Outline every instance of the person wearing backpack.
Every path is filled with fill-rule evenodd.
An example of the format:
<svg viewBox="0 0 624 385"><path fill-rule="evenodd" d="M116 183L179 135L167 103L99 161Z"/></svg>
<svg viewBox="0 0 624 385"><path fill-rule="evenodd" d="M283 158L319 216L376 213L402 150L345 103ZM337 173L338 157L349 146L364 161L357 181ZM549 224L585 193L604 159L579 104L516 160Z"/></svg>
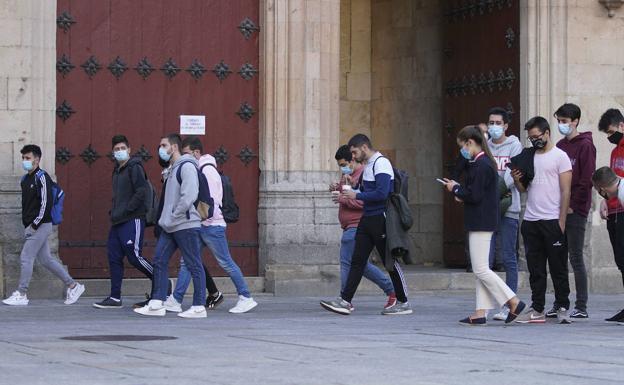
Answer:
<svg viewBox="0 0 624 385"><path fill-rule="evenodd" d="M106 309L123 308L121 291L124 272L124 256L128 262L153 282L153 265L142 254L146 222L147 204L148 197L153 191L150 187L140 158L131 157L131 148L127 137L123 135L115 135L112 139L112 150L116 163L112 175L112 206L110 212L111 225L108 237L107 248L111 288L110 295L99 302L93 304L94 308ZM145 301L134 305L140 307L145 306Z"/></svg>
<svg viewBox="0 0 624 385"><path fill-rule="evenodd" d="M230 253L226 233L227 222L223 212L224 200L224 185L221 176L217 170L216 159L211 155L203 153L203 146L200 140L194 136L188 136L182 143L182 153L192 156L198 160L200 169L208 182L211 197L214 203L214 212L211 218L202 221L200 237L202 246L207 246L221 267L230 277L236 288L238 296L238 302L228 312L237 314L245 313L256 307L257 303L252 297L247 284L239 267L234 261ZM180 294L185 292L189 284L188 267L183 263L180 269L177 285L174 293L180 300ZM175 302L181 302L172 296L167 300L175 307Z"/></svg>
<svg viewBox="0 0 624 385"><path fill-rule="evenodd" d="M392 258L386 251L386 203L394 188L394 170L390 161L379 152L374 149L368 137L362 134L358 134L350 139L348 145L355 161L366 164L357 190L342 191L341 196L345 199L357 199L364 203L362 217L358 225L355 237L355 246L351 262L351 267L348 275L346 284L338 299L329 301L320 301L321 306L329 311L344 315L352 314L354 308L351 303L362 277L371 252L376 248L386 267L386 258ZM395 261L393 265L394 269L389 273L393 285L397 300L395 304L382 310L382 315L396 315L411 314L412 310L407 299L407 286L400 266Z"/></svg>
<svg viewBox="0 0 624 385"><path fill-rule="evenodd" d="M206 298L206 277L201 265L200 242L200 230L202 217L207 202L204 202L197 160L189 155L182 155L180 151L182 142L179 134L174 133L162 138L160 142L159 157L173 165L164 183L164 193L161 198L162 204L162 211L158 220L158 224L162 230L157 242L154 259L154 286L151 298L144 307L133 309L136 313L148 316L165 316L166 312L165 302L167 294L169 260L178 248L192 277L194 287L193 304L188 310L177 314L184 318L207 318L207 313L204 305Z"/></svg>
<svg viewBox="0 0 624 385"><path fill-rule="evenodd" d="M52 180L48 173L39 168L42 152L40 147L30 143L21 149L23 169L28 173L21 180L22 222L25 228L24 234L25 240L20 257L20 276L17 290L13 292L11 296L3 300L4 305L21 306L29 305L27 293L32 276L35 258L48 270L60 279L67 287L65 304L69 305L75 303L85 291L85 287L73 279L64 268L60 262L51 255L48 239L53 230L53 226L61 222L59 203L62 203L62 191Z"/></svg>

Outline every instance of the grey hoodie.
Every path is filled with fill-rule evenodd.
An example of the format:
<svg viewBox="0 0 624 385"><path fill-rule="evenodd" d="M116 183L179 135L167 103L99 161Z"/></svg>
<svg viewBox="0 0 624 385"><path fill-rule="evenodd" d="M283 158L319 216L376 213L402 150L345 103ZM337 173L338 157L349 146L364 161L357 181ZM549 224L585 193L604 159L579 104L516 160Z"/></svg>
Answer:
<svg viewBox="0 0 624 385"><path fill-rule="evenodd" d="M516 136L512 135L507 137L503 143L499 144L494 143L491 138L488 141L488 145L496 162L499 175L504 178L505 182L512 194L512 201L511 205L504 216L515 219L519 219L519 216L521 207L520 194L515 185L510 171L506 166L509 162L511 158L517 155L522 151L523 147L519 140Z"/></svg>
<svg viewBox="0 0 624 385"><path fill-rule="evenodd" d="M165 182L166 184L164 198L163 210L158 223L161 228L167 233L171 233L182 230L201 227L201 218L194 205L199 193L199 183L197 171L198 162L192 155L183 155L173 164ZM182 167L181 174L182 184L178 184L177 175L178 167ZM181 166L181 163L189 161L193 163L186 163Z"/></svg>

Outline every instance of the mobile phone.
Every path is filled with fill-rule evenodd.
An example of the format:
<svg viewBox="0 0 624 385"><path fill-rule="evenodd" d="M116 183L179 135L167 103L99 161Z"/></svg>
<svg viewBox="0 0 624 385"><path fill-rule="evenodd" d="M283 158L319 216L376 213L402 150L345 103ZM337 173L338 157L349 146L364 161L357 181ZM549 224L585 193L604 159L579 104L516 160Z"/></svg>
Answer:
<svg viewBox="0 0 624 385"><path fill-rule="evenodd" d="M442 184L446 185L448 183L443 180L439 178L436 178L436 182L437 181Z"/></svg>

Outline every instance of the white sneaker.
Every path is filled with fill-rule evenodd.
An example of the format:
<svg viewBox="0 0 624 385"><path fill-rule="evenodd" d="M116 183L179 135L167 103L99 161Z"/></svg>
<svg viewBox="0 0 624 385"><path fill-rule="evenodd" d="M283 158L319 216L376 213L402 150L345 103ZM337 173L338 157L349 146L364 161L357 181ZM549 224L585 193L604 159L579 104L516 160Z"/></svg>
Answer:
<svg viewBox="0 0 624 385"><path fill-rule="evenodd" d="M493 316L493 320L504 321L506 320L509 313L509 309L505 306L503 306L500 311Z"/></svg>
<svg viewBox="0 0 624 385"><path fill-rule="evenodd" d="M132 309L137 313L148 316L165 316L166 310L163 304L163 301L159 300L150 300L148 304L144 307Z"/></svg>
<svg viewBox="0 0 624 385"><path fill-rule="evenodd" d="M164 308L165 306L166 311L179 313L182 312L181 303L177 302L173 295L170 295L164 303Z"/></svg>
<svg viewBox="0 0 624 385"><path fill-rule="evenodd" d="M5 305L16 306L24 306L28 305L29 301L26 294L22 295L19 291L14 291L11 296L7 298L2 301Z"/></svg>
<svg viewBox="0 0 624 385"><path fill-rule="evenodd" d="M235 307L229 309L230 314L231 313L239 314L241 313L245 313L251 310L257 306L258 304L250 297L248 298L241 295L239 295L239 299Z"/></svg>
<svg viewBox="0 0 624 385"><path fill-rule="evenodd" d="M80 297L84 292L85 290L85 286L77 282L74 288L68 288L67 291L66 299L63 304L69 305L74 303L77 302Z"/></svg>
<svg viewBox="0 0 624 385"><path fill-rule="evenodd" d="M205 306L201 305L203 306L192 306L187 310L183 312L176 314L180 317L185 318L206 318L207 314Z"/></svg>

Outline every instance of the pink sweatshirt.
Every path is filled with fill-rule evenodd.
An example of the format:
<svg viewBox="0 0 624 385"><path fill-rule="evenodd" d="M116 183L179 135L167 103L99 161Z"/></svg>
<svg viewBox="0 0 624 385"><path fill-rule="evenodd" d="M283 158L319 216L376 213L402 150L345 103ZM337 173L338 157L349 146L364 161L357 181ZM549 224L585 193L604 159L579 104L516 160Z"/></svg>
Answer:
<svg viewBox="0 0 624 385"><path fill-rule="evenodd" d="M215 167L216 167L216 160L212 155L206 154L199 159L199 166L207 179L211 196L214 200L214 213L212 218L204 220L202 223L203 226L218 226L227 227L226 223L223 218L221 208L223 196L223 189L220 175ZM206 166L202 168L205 164Z"/></svg>
<svg viewBox="0 0 624 385"><path fill-rule="evenodd" d="M341 226L344 230L357 227L363 212L363 202L355 199L347 199L340 196L339 199L339 219ZM351 174L352 181L356 184L365 168L362 166ZM341 180L341 186L343 181ZM342 189L340 186L340 192Z"/></svg>

